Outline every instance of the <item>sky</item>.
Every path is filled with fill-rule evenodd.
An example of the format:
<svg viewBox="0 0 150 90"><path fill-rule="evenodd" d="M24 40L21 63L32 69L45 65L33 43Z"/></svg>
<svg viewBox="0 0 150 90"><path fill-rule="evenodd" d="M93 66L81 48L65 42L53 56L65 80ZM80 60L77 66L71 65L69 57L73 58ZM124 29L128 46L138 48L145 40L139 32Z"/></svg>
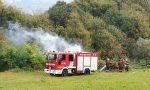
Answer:
<svg viewBox="0 0 150 90"><path fill-rule="evenodd" d="M51 7L56 4L57 1L64 1L68 3L72 2L74 0L3 0L4 4L6 5L10 5L14 7L23 11L24 12L32 15L41 13L47 10Z"/></svg>

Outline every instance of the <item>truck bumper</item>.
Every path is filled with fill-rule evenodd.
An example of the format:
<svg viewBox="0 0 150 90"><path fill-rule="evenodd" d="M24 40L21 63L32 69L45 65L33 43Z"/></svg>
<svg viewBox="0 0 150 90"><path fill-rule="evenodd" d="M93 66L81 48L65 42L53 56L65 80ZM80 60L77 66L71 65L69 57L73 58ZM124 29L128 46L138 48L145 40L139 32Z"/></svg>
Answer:
<svg viewBox="0 0 150 90"><path fill-rule="evenodd" d="M62 70L56 70L44 69L44 72L50 74L54 74L54 75L58 74L62 74Z"/></svg>

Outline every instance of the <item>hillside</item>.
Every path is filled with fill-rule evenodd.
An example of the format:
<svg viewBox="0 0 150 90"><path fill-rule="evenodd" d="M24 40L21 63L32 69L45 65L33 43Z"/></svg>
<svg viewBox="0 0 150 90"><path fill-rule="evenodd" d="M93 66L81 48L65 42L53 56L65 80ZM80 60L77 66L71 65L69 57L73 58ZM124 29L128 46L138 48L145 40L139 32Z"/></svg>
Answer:
<svg viewBox="0 0 150 90"><path fill-rule="evenodd" d="M37 15L30 15L23 12L13 7L9 6L8 7L3 4L1 0L0 1L0 41L0 63L1 61L0 67L4 66L7 68L13 68L17 67L22 68L31 68L38 69L43 67L41 65L44 57L43 54L38 52L38 46L34 43L31 44L29 43L21 48L18 48L11 44L10 43L5 36L8 26L8 21L12 23L19 23L21 26L29 28L42 28L46 32L53 32L64 38L68 41L82 44L84 51L93 51L101 53L100 56L103 60L106 57L115 58L122 57L128 57L134 59L138 61L142 59L144 60L149 55L150 51L150 4L150 0L75 0L74 2L67 4L64 2L57 2L57 4L44 13ZM33 66L38 63L39 67ZM28 62L31 62L30 65L28 65ZM36 50L31 50L34 48ZM23 63L20 61L24 61Z"/></svg>

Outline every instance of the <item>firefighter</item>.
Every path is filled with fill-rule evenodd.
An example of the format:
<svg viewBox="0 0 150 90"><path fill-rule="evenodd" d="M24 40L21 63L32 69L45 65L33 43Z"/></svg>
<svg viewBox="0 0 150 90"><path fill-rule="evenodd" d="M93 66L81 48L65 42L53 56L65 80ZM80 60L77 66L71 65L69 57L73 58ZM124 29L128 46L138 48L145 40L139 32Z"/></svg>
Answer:
<svg viewBox="0 0 150 90"><path fill-rule="evenodd" d="M125 62L123 58L120 58L118 62L118 67L119 71L123 71L125 66Z"/></svg>
<svg viewBox="0 0 150 90"><path fill-rule="evenodd" d="M126 58L125 65L125 71L128 72L129 70L129 64Z"/></svg>
<svg viewBox="0 0 150 90"><path fill-rule="evenodd" d="M105 62L106 67L106 71L110 71L111 67L111 61L108 57Z"/></svg>

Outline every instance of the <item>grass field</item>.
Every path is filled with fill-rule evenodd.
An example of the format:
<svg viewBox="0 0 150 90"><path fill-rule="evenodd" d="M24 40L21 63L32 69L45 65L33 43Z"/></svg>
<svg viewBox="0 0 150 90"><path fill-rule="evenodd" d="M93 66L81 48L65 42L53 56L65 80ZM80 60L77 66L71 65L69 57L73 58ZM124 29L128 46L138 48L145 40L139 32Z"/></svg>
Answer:
<svg viewBox="0 0 150 90"><path fill-rule="evenodd" d="M18 72L14 71L0 72L0 90L150 90L150 70L133 70L135 71L125 72L97 72L93 73L90 75L80 75L76 76L60 77L51 76L43 73L44 72L39 71L33 72L20 71Z"/></svg>

